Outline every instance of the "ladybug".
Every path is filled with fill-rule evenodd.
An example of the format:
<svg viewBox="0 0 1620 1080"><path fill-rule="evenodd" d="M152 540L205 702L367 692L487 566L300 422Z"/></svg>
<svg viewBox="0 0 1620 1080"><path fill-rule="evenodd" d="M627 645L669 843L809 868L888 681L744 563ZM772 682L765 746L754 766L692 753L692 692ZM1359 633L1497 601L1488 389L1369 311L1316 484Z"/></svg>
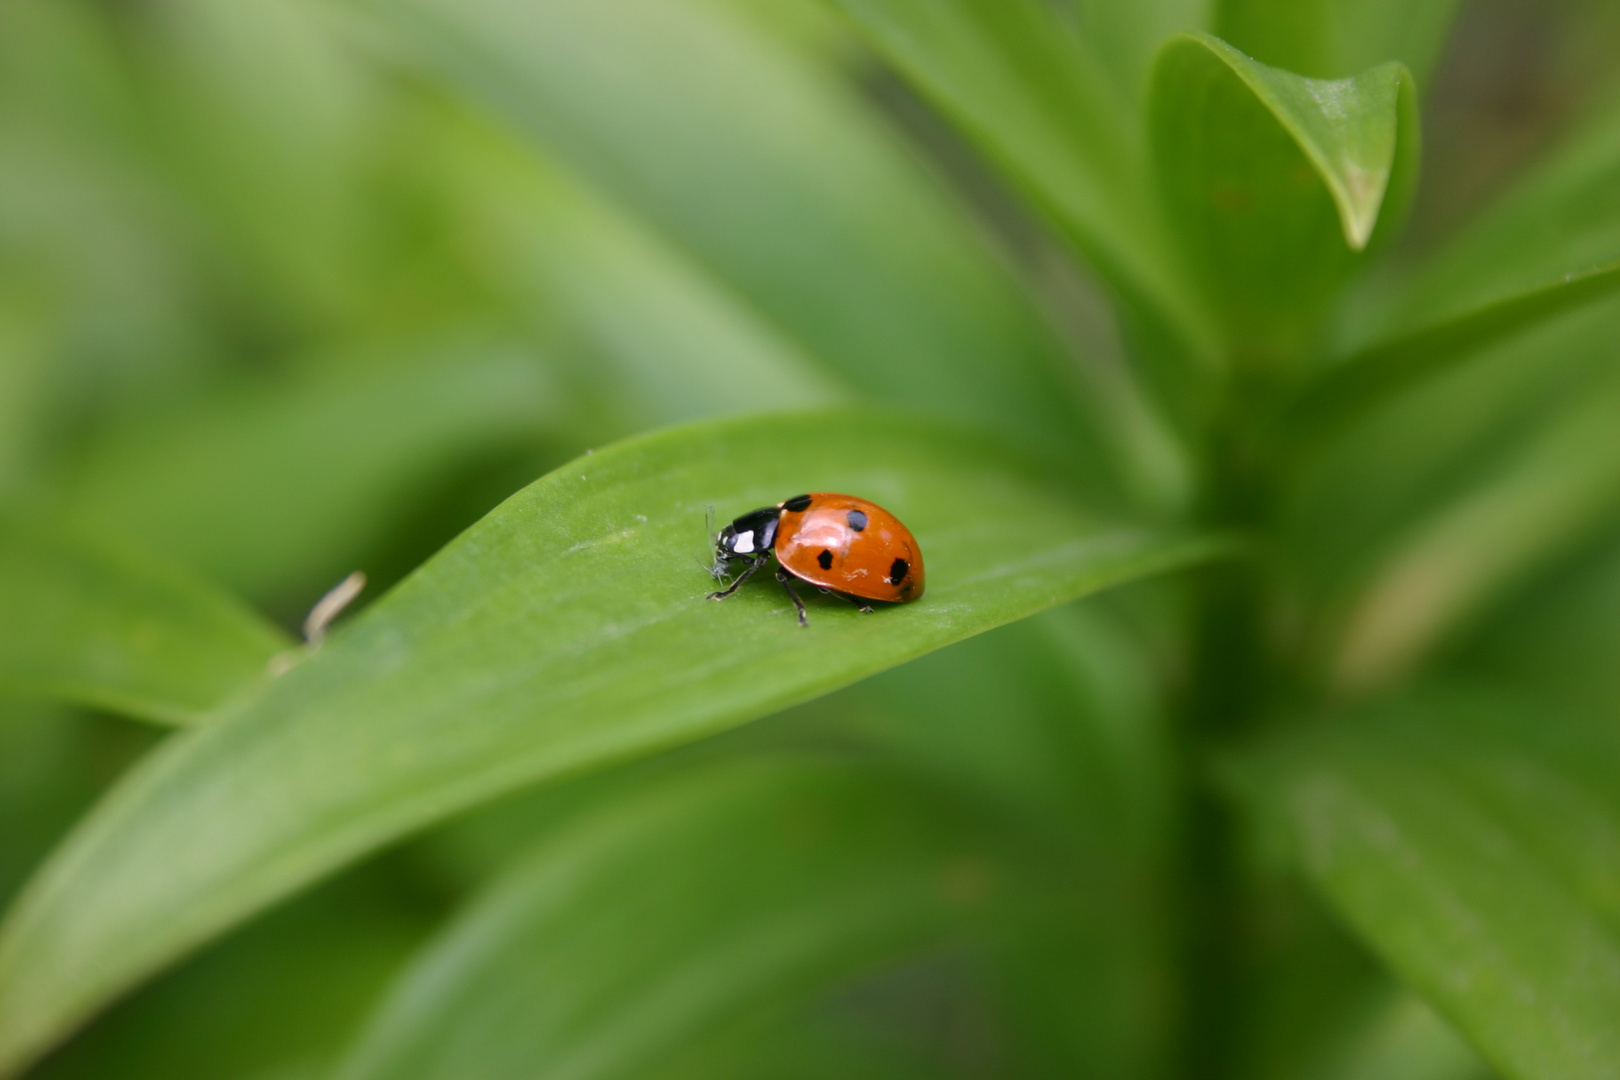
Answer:
<svg viewBox="0 0 1620 1080"><path fill-rule="evenodd" d="M720 600L731 595L775 554L778 564L776 576L797 608L800 626L807 626L806 608L792 585L794 578L852 601L863 613L873 611L867 601L906 602L920 598L924 591L924 566L919 546L910 531L892 514L867 500L837 493L813 493L797 496L738 517L719 532L715 540L715 562L710 573L723 579L731 560L745 560L749 565L725 589L709 594L708 599Z"/></svg>

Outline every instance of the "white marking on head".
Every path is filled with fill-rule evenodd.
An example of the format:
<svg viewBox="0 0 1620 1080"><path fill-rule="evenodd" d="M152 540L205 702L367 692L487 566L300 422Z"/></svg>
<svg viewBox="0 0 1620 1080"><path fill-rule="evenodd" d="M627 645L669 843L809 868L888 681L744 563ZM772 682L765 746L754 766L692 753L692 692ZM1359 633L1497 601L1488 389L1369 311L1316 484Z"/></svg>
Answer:
<svg viewBox="0 0 1620 1080"><path fill-rule="evenodd" d="M736 554L749 554L755 551L754 541L755 533L751 530L737 535L733 550Z"/></svg>

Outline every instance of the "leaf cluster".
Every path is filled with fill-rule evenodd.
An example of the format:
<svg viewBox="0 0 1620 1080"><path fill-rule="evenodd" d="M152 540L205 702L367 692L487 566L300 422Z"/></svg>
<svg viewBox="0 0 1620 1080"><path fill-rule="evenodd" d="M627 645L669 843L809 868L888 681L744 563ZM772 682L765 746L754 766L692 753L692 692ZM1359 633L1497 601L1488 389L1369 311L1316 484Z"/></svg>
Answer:
<svg viewBox="0 0 1620 1080"><path fill-rule="evenodd" d="M1426 96L1445 70L1474 63L1451 0L826 0L155 0L136 6L60 0L0 8L0 724L0 1076L383 1080L760 1076L1613 1080L1620 1075L1620 686L1613 651L1620 627L1620 108L1596 77L1548 144L1462 225L1442 229L1468 130ZM927 551L928 594L871 615L813 596L808 629L764 582L710 604L708 523L808 490L850 491L898 513ZM372 587L328 633L299 638L302 615L356 567ZM1565 41L1613 39L1598 3L1540 16ZM1420 191L1423 125L1443 157Z"/></svg>

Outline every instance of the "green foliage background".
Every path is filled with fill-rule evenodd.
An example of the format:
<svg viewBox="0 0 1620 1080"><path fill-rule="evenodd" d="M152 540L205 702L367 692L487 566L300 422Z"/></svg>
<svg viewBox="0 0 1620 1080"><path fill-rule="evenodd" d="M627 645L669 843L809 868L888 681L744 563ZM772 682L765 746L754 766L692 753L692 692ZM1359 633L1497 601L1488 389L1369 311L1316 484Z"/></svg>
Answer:
<svg viewBox="0 0 1620 1080"><path fill-rule="evenodd" d="M1620 91L1610 72L1620 21L1600 0L151 0L14 0L0 8L0 944L0 1076L264 1080L1103 1077L1286 1080L1617 1080L1620 1069ZM927 597L869 616L813 598L807 631L768 582L708 604L706 506L727 517L805 490L850 490L896 511L927 550ZM319 648L298 639L304 612L356 567L371 585Z"/></svg>

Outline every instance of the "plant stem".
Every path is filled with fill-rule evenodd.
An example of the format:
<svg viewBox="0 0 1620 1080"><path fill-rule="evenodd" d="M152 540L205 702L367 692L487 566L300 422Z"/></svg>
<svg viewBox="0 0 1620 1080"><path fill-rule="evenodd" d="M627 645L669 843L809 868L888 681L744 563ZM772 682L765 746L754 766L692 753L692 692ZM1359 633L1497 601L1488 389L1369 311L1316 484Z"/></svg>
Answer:
<svg viewBox="0 0 1620 1080"><path fill-rule="evenodd" d="M1206 568L1196 581L1191 675L1184 701L1179 741L1182 802L1178 883L1183 913L1181 950L1184 995L1178 1074L1191 1080L1229 1080L1239 1074L1249 1003L1252 999L1254 938L1238 813L1211 785L1207 766L1213 750L1254 732L1264 711L1269 677L1263 633L1265 583L1258 560L1247 559ZM1266 476L1251 443L1253 409L1262 401L1265 387L1234 385L1228 412L1215 431L1203 517L1213 527L1259 535L1267 516Z"/></svg>

